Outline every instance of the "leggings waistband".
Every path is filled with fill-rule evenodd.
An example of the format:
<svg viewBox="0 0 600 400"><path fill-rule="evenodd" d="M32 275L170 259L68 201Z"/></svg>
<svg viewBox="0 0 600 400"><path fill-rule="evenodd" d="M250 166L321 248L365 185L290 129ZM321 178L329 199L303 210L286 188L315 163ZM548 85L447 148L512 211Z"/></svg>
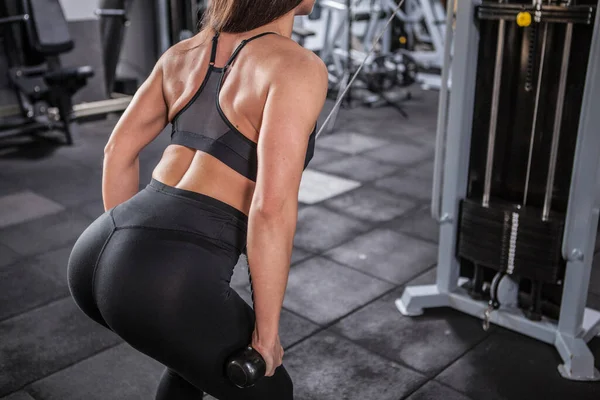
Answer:
<svg viewBox="0 0 600 400"><path fill-rule="evenodd" d="M165 184L153 178L152 178L148 186L156 190L177 196L183 197L200 203L204 206L208 206L213 207L236 218L241 222L247 225L248 221L248 217L241 211L221 201L209 196L188 190L176 188Z"/></svg>

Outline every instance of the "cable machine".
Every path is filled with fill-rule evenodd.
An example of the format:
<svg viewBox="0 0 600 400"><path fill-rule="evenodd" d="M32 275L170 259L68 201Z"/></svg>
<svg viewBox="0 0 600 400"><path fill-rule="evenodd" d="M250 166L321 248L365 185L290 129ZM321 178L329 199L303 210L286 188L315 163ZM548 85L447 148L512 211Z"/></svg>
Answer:
<svg viewBox="0 0 600 400"><path fill-rule="evenodd" d="M451 76L455 90L449 93L446 80L442 78L434 171L432 215L441 224L436 285L407 287L395 306L405 315L420 315L425 308L447 306L483 319L483 329L496 324L555 346L564 362L558 369L563 377L575 380L600 380L588 342L600 332L600 312L585 307L586 303L600 207L600 191L598 187L600 139L598 105L600 101L600 20L596 1L519 0L499 1L461 0L456 2L456 31L448 30L447 41L455 40ZM449 4L447 26L454 23L453 6ZM451 71L448 52L443 70Z"/></svg>

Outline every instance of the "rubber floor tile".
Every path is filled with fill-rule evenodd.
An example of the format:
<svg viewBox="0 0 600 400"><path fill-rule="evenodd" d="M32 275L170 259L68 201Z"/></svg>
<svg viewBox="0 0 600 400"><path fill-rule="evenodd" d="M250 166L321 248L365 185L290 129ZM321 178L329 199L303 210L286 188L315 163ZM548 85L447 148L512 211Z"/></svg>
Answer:
<svg viewBox="0 0 600 400"><path fill-rule="evenodd" d="M23 391L19 391L8 396L0 398L0 400L37 400L39 399L35 399L28 394L28 393Z"/></svg>
<svg viewBox="0 0 600 400"><path fill-rule="evenodd" d="M298 198L300 204L315 204L355 189L361 186L360 182L325 173L310 169L303 172Z"/></svg>
<svg viewBox="0 0 600 400"><path fill-rule="evenodd" d="M309 166L312 167L328 163L342 159L348 157L348 154L337 151L319 147L317 147L314 154L313 158L310 162Z"/></svg>
<svg viewBox="0 0 600 400"><path fill-rule="evenodd" d="M35 190L42 195L58 203L67 207L78 207L102 199L102 175L100 171L94 171L81 178L75 179L56 179L36 185Z"/></svg>
<svg viewBox="0 0 600 400"><path fill-rule="evenodd" d="M127 344L121 344L38 381L32 384L27 388L37 400L82 400L126 399L137 400L153 399L165 366L137 351Z"/></svg>
<svg viewBox="0 0 600 400"><path fill-rule="evenodd" d="M0 229L27 222L49 215L58 213L64 210L63 206L52 200L31 191L23 191L0 197Z"/></svg>
<svg viewBox="0 0 600 400"><path fill-rule="evenodd" d="M285 307L319 324L326 324L337 319L393 288L392 284L383 281L366 275L321 257L315 257L295 266L290 272L284 304Z"/></svg>
<svg viewBox="0 0 600 400"><path fill-rule="evenodd" d="M74 243L72 243L66 246L56 249L35 257L36 266L52 277L57 282L62 284L67 282L68 262Z"/></svg>
<svg viewBox="0 0 600 400"><path fill-rule="evenodd" d="M22 257L17 253L8 247L0 243L0 268L4 266L9 265L17 261L17 260Z"/></svg>
<svg viewBox="0 0 600 400"><path fill-rule="evenodd" d="M418 177L423 179L429 182L433 182L434 166L434 162L432 159L431 161L427 161L407 169L405 172L409 175Z"/></svg>
<svg viewBox="0 0 600 400"><path fill-rule="evenodd" d="M359 236L347 243L331 250L323 255L345 265L353 267L367 273L396 284L402 284L433 266L437 259L437 246L425 241L394 232L390 230L377 229L366 234Z"/></svg>
<svg viewBox="0 0 600 400"><path fill-rule="evenodd" d="M10 227L0 230L0 242L21 255L38 255L74 242L92 222L90 219L75 211L68 209L66 211L41 218L22 224Z"/></svg>
<svg viewBox="0 0 600 400"><path fill-rule="evenodd" d="M471 400L466 396L452 389L437 382L433 381L428 381L425 385L409 396L406 400Z"/></svg>
<svg viewBox="0 0 600 400"><path fill-rule="evenodd" d="M364 153L363 155L368 158L382 162L389 163L399 166L411 166L433 158L433 152L429 147L422 145L411 145L404 143L396 143L391 145L383 147Z"/></svg>
<svg viewBox="0 0 600 400"><path fill-rule="evenodd" d="M389 144L389 142L372 136L373 135L364 135L354 132L344 132L342 131L320 137L317 142L317 147L349 154L356 154L381 147Z"/></svg>
<svg viewBox="0 0 600 400"><path fill-rule="evenodd" d="M324 205L341 213L363 220L374 222L384 222L392 220L404 214L415 207L416 203L412 200L405 198L401 198L383 191L366 187L364 187L327 201Z"/></svg>
<svg viewBox="0 0 600 400"><path fill-rule="evenodd" d="M18 262L11 265L0 268L0 321L55 300L68 296L69 292L66 280L59 283L37 266L35 260L26 260L28 261Z"/></svg>
<svg viewBox="0 0 600 400"><path fill-rule="evenodd" d="M330 249L368 230L371 226L366 222L357 220L326 209L320 206L311 206L300 210L298 214L298 220L294 242L295 246L313 253Z"/></svg>
<svg viewBox="0 0 600 400"><path fill-rule="evenodd" d="M429 206L425 206L416 210L412 210L404 215L385 224L384 227L392 229L398 232L405 233L412 236L421 238L434 243L438 243L439 239L439 224L433 219Z"/></svg>
<svg viewBox="0 0 600 400"><path fill-rule="evenodd" d="M396 195L401 196L414 198L423 201L431 201L432 187L431 182L415 176L405 175L403 176L392 176L381 179L375 182L374 186L379 189L385 190Z"/></svg>
<svg viewBox="0 0 600 400"><path fill-rule="evenodd" d="M81 213L90 218L94 220L101 216L105 212L104 207L103 200L99 199L79 207Z"/></svg>
<svg viewBox="0 0 600 400"><path fill-rule="evenodd" d="M496 332L435 378L474 399L499 400L562 399L597 400L600 396L600 385L596 382L579 382L563 379L556 368L562 362L554 347L517 333L507 331L494 326L491 330ZM596 361L596 368L600 367L600 338L595 338L591 344Z"/></svg>
<svg viewBox="0 0 600 400"><path fill-rule="evenodd" d="M443 308L426 310L422 317L407 317L402 315L395 306L395 300L401 296L402 288L370 304L342 320L331 329L354 341L364 347L376 353L390 358L430 376L441 371L482 340L487 334L482 330L480 320L453 310Z"/></svg>
<svg viewBox="0 0 600 400"><path fill-rule="evenodd" d="M366 182L381 178L390 175L399 169L394 165L382 163L372 159L358 155L347 158L320 165L314 168L320 171L346 178L362 182Z"/></svg>
<svg viewBox="0 0 600 400"><path fill-rule="evenodd" d="M286 353L284 363L294 383L295 398L299 400L337 400L341 399L352 400L397 400L411 392L423 382L425 378L420 374L374 354L334 334L327 332L322 332L294 347Z"/></svg>
<svg viewBox="0 0 600 400"><path fill-rule="evenodd" d="M0 382L0 396L17 390L25 385L65 368L72 364L95 354L102 350L113 346L121 342L120 338L105 328L92 321L79 310L71 298L66 298L10 319L0 323Z"/></svg>

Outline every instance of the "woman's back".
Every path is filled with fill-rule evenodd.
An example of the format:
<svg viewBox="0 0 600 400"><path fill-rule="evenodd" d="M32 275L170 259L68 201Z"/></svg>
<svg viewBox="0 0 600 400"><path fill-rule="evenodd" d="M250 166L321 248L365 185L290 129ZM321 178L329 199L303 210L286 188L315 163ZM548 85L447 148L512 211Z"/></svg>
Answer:
<svg viewBox="0 0 600 400"><path fill-rule="evenodd" d="M203 391L221 399L293 400L293 384L282 363L283 351L279 338L279 320L286 286L297 220L298 194L302 174L314 143L316 121L325 101L327 90L327 69L316 56L290 40L295 15L308 15L315 0L211 0L203 23L221 34L207 30L177 45L163 55L118 122L105 148L102 189L106 212L87 228L73 248L68 267L69 287L77 304L89 317L118 334L133 347L167 366L155 399L200 399ZM250 345L264 358L266 377L249 388L239 389L223 374L227 358ZM140 191L139 160L141 151L172 122L171 142L154 172L152 181ZM229 285L235 264L243 250L247 254L253 292L253 309Z"/></svg>
<svg viewBox="0 0 600 400"><path fill-rule="evenodd" d="M299 62L313 64L320 62L315 55L289 39L275 34L268 34L263 28L260 32L249 32L244 35L220 35L216 44L212 32L205 31L171 48L162 58L162 88L165 102L168 108L168 120L173 123L185 111L188 130L203 130L201 124L207 124L206 118L222 119L222 124L231 124L238 136L243 135L252 145L258 142L268 93L274 81L285 80L292 91L295 84L303 84L294 74ZM208 195L224 202L248 214L255 186L254 179L250 179L205 150L172 143L165 151L153 174L154 178L168 185ZM222 84L217 87L203 87L210 75L216 84L224 73ZM239 46L239 52L226 71L222 70ZM198 101L198 95L202 96L201 108L190 108L191 104ZM214 69L211 63L211 51L213 47L217 50L214 55ZM245 43L241 40L254 39ZM214 111L220 107L219 114Z"/></svg>

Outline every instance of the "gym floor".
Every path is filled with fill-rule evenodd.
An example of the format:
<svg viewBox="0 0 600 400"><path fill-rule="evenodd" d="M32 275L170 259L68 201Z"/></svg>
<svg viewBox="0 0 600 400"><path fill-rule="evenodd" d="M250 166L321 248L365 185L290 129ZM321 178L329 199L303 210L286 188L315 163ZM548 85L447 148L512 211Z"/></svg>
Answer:
<svg viewBox="0 0 600 400"><path fill-rule="evenodd" d="M410 119L404 119L392 108L342 110L334 133L320 138L316 155L303 181L295 250L281 322L281 338L286 351L284 361L294 381L297 400L437 400L600 399L600 383L579 383L562 379L556 369L561 360L553 347L495 326L485 333L479 320L449 309L428 310L423 317L402 317L393 304L407 284L434 283L437 246L437 227L429 216L437 107L436 92L419 92L405 105ZM102 213L101 190L102 150L115 123L115 118L83 124L73 147L25 146L18 151L0 147L0 358L0 400L39 400L152 399L163 366L134 350L110 332L86 318L71 300L66 283L66 263L73 243L90 222ZM170 136L165 132L141 154L141 183L145 185ZM600 310L600 256L593 268L588 306ZM239 263L231 285L246 299L250 299L244 264ZM600 336L589 343L600 369Z"/></svg>

